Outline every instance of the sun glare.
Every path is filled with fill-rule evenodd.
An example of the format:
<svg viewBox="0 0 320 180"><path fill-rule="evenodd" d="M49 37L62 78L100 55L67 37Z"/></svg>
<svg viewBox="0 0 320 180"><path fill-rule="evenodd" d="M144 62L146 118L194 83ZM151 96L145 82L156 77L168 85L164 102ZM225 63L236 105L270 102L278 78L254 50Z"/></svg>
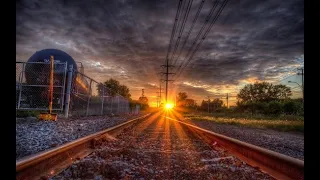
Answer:
<svg viewBox="0 0 320 180"><path fill-rule="evenodd" d="M165 108L168 109L172 109L173 108L173 104L166 104Z"/></svg>

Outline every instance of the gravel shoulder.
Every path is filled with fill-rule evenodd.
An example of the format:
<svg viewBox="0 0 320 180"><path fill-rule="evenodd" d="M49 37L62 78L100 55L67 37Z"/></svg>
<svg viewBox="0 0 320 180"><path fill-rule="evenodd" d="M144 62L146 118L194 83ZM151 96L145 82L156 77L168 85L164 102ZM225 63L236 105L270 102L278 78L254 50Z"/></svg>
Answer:
<svg viewBox="0 0 320 180"><path fill-rule="evenodd" d="M16 160L26 156L40 152L48 149L77 139L94 133L102 130L122 123L126 121L142 115L144 114L140 114L138 115L131 115L115 117L100 116L88 117L84 117L75 119L60 119L56 122L50 121L40 121L35 118L16 118Z"/></svg>
<svg viewBox="0 0 320 180"><path fill-rule="evenodd" d="M230 137L258 146L283 154L302 160L304 160L304 134L297 132L282 132L274 130L236 126L237 125L218 124L218 123L206 120L201 120L179 119L202 128Z"/></svg>

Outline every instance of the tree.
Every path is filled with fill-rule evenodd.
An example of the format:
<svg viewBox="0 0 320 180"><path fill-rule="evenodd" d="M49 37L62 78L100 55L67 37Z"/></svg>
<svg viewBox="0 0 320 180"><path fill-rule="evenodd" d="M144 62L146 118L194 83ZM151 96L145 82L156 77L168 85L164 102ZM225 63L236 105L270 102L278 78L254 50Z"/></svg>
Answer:
<svg viewBox="0 0 320 180"><path fill-rule="evenodd" d="M178 95L178 99L177 100L178 102L186 100L187 98L188 97L186 92L179 92Z"/></svg>
<svg viewBox="0 0 320 180"><path fill-rule="evenodd" d="M126 98L130 99L131 96L130 91L128 87L124 85L122 85L116 80L111 78L102 84L98 84L97 86L99 95L101 96L103 91L103 84L105 88L104 91L104 95L109 95L113 97L117 95L120 95Z"/></svg>
<svg viewBox="0 0 320 180"><path fill-rule="evenodd" d="M110 91L105 87L103 83L97 85L98 94L100 97L103 93L104 96L108 96L110 94L108 92Z"/></svg>
<svg viewBox="0 0 320 180"><path fill-rule="evenodd" d="M220 108L222 107L223 103L223 101L217 98L215 99L214 100L210 102L210 109L211 109L215 111Z"/></svg>
<svg viewBox="0 0 320 180"><path fill-rule="evenodd" d="M286 99L293 94L292 93L290 89L290 88L284 85L274 85L270 83L265 82L257 83L251 84L246 85L243 89L242 88L237 96L238 100L242 103L253 102L265 102L278 101L282 99Z"/></svg>
<svg viewBox="0 0 320 180"><path fill-rule="evenodd" d="M217 98L215 99L211 101L210 100L209 107L209 111L211 112L216 111L216 110L221 108L223 104L223 101ZM209 100L205 101L206 100L203 100L200 107L201 107L202 110L207 111L208 111L208 104Z"/></svg>
<svg viewBox="0 0 320 180"><path fill-rule="evenodd" d="M208 110L208 101L202 100L202 102L200 106L200 109L206 111L204 110Z"/></svg>
<svg viewBox="0 0 320 180"><path fill-rule="evenodd" d="M185 99L184 102L184 106L188 107L192 107L196 106L195 100L193 99Z"/></svg>
<svg viewBox="0 0 320 180"><path fill-rule="evenodd" d="M196 103L194 99L186 99L182 101L178 101L178 106L189 107L195 107L196 105Z"/></svg>
<svg viewBox="0 0 320 180"><path fill-rule="evenodd" d="M119 94L124 97L129 99L131 96L130 92L128 91L130 91L128 87L124 85L120 85L119 88Z"/></svg>

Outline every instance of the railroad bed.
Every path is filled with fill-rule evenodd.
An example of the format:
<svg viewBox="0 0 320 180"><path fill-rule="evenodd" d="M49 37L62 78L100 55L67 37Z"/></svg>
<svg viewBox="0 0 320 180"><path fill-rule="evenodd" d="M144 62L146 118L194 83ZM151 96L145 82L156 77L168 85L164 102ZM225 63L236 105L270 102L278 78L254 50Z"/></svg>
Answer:
<svg viewBox="0 0 320 180"><path fill-rule="evenodd" d="M187 127L182 125L178 122L165 118L157 113L147 118L128 127L114 138L106 139L95 147L93 153L83 159L75 161L71 166L51 179L142 179L237 179L275 179L270 176L248 165L237 158L231 155L225 150L217 146L210 147L203 141L192 131Z"/></svg>
<svg viewBox="0 0 320 180"><path fill-rule="evenodd" d="M100 131L104 129L112 127L125 122L131 119L141 116L146 113L135 115L125 115L117 117L99 116L77 118L75 119L70 118L66 120L64 119L60 119L56 122L44 121L40 121L34 118L34 119L27 118L23 119L19 119L16 123L16 160L20 159L29 155L35 154L43 151L69 142L77 139Z"/></svg>

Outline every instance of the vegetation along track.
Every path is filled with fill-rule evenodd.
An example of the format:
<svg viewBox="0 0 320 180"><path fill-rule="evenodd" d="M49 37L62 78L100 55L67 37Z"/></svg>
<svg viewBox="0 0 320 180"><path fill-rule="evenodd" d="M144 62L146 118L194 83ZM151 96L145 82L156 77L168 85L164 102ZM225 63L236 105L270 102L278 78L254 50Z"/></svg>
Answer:
<svg viewBox="0 0 320 180"><path fill-rule="evenodd" d="M90 152L80 151L77 154L75 149L82 149L80 148L71 148L67 154L61 157L59 153L55 154L56 159L65 160L58 165L55 165L56 168L49 168L41 167L47 170L47 174L40 174L43 176L51 176L57 174L53 179L136 179L144 178L148 179L152 178L157 179L272 179L276 178L283 179L303 179L303 161L296 160L270 151L262 152L263 149L222 136L178 121L173 118L175 116L165 117L159 112L141 121L129 121L124 125L120 125L108 131L109 138L103 138L100 136L91 137L90 144L86 143L91 150ZM31 170L26 161L25 166L19 169L17 164L17 179L27 177L33 177L32 172L36 174L37 167L35 162ZM279 165L270 168L275 161ZM73 162L72 166L64 170L63 169ZM262 158L261 161L266 162L265 164L256 159ZM229 152L234 153L237 157L233 156ZM52 163L57 162L57 160L51 160ZM86 155L86 158L79 160ZM254 166L250 166L246 163L248 163ZM95 148L94 152L91 148Z"/></svg>

